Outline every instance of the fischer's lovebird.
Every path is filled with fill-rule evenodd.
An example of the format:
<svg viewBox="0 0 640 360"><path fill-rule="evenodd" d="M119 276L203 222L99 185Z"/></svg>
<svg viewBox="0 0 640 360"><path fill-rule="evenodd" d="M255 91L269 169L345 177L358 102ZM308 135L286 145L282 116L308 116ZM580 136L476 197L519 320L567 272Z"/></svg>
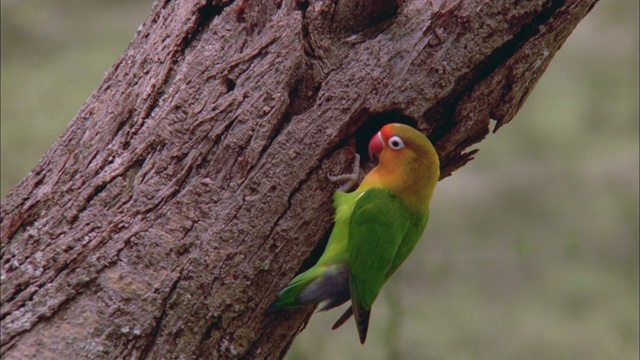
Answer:
<svg viewBox="0 0 640 360"><path fill-rule="evenodd" d="M281 291L274 305L278 308L296 307L308 304L323 303L322 311L331 309L351 299L351 305L335 324L333 330L340 326L353 315L355 319L361 343L365 343L372 306L382 287L411 252L425 229L429 215L429 204L440 173L439 158L432 144L422 133L407 125L392 123L384 126L371 140L368 148L370 157L379 157L378 165L369 172L355 191L347 193L338 190L334 195L335 224L324 252L316 264L308 270L293 278L286 288Z"/></svg>

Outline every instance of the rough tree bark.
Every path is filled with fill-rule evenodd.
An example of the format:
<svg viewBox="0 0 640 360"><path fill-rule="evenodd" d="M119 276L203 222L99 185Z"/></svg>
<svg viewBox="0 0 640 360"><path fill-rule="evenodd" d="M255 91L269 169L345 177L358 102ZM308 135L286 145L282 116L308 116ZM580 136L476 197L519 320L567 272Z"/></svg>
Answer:
<svg viewBox="0 0 640 360"><path fill-rule="evenodd" d="M30 173L2 202L1 355L6 358L281 358L314 310L271 311L270 304L325 236L332 218L331 195L336 186L325 176L350 170L357 144L371 134L371 128L397 117L412 122L437 144L445 177L471 159L475 151L464 150L487 136L493 119L496 129L511 120L560 46L597 0L469 1L408 0L395 3L382 0L297 1L293 0L158 1L130 45L64 133Z"/></svg>

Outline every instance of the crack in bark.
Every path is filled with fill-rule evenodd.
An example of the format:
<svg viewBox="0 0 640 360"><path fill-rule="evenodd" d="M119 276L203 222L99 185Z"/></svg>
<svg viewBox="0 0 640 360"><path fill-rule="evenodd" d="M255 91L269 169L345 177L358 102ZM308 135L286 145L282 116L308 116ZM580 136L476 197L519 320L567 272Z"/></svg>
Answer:
<svg viewBox="0 0 640 360"><path fill-rule="evenodd" d="M154 81L147 91L141 97L141 99L146 99L145 103L140 113L140 119L147 119L156 108L161 99L164 94L162 90L171 80L175 78L175 71L179 68L176 64L183 58L185 52L198 37L205 28L218 16L223 12L225 8L231 5L235 1L215 0L206 0L203 4L195 9L194 20L187 25L188 29L182 33L182 37L178 39L173 48L167 56L169 60L162 69L161 73L157 78L161 80Z"/></svg>
<svg viewBox="0 0 640 360"><path fill-rule="evenodd" d="M214 318L216 319L210 323L206 328L197 348L200 349L198 354L196 354L195 359L199 359L203 357L206 350L206 348L205 344L211 337L213 332L216 328L220 329L220 326L218 318Z"/></svg>
<svg viewBox="0 0 640 360"><path fill-rule="evenodd" d="M168 293L162 301L161 307L162 311L156 322L154 327L151 333L149 334L147 342L145 346L140 353L140 359L145 359L150 356L151 353L158 337L161 329L162 323L167 313L167 307L168 303L175 292L181 279L182 275L182 269L177 278L172 284L170 289Z"/></svg>

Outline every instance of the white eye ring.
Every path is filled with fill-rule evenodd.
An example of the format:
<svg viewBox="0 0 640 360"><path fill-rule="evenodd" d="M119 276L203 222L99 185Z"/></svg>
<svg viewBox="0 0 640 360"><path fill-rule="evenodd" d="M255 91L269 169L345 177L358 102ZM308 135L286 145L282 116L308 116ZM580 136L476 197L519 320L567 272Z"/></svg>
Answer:
<svg viewBox="0 0 640 360"><path fill-rule="evenodd" d="M397 136L393 136L389 138L387 142L388 144L391 149L397 150L401 149L405 147L403 140L399 137Z"/></svg>

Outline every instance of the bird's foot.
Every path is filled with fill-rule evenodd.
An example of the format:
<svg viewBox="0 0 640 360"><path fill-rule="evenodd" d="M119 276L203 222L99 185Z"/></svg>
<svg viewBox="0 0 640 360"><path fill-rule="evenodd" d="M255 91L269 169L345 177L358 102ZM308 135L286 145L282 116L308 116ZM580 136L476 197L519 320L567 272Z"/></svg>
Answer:
<svg viewBox="0 0 640 360"><path fill-rule="evenodd" d="M353 172L348 174L335 175L327 175L328 179L332 182L339 182L346 181L346 183L339 187L337 191L346 192L352 188L356 184L361 180L362 173L360 167L360 158L359 154L355 153L354 170Z"/></svg>

